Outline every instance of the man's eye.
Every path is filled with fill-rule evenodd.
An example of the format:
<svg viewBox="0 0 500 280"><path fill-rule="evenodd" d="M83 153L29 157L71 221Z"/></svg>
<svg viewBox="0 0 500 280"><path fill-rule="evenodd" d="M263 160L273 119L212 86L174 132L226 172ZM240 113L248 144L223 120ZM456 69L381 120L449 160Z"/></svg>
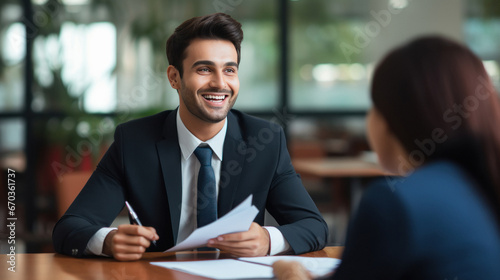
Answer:
<svg viewBox="0 0 500 280"><path fill-rule="evenodd" d="M203 72L210 72L210 69L208 68L201 68L199 69L198 70L198 71Z"/></svg>
<svg viewBox="0 0 500 280"><path fill-rule="evenodd" d="M227 70L226 68L226 72L235 73L236 73L236 70L232 68L228 68Z"/></svg>

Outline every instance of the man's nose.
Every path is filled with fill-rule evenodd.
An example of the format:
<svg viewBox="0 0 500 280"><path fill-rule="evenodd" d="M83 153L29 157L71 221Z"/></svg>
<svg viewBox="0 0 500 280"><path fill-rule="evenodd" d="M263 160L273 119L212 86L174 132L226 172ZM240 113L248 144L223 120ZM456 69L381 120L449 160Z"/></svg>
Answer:
<svg viewBox="0 0 500 280"><path fill-rule="evenodd" d="M217 72L212 75L212 78L210 82L210 86L214 88L222 89L226 88L227 84L224 76L223 73Z"/></svg>

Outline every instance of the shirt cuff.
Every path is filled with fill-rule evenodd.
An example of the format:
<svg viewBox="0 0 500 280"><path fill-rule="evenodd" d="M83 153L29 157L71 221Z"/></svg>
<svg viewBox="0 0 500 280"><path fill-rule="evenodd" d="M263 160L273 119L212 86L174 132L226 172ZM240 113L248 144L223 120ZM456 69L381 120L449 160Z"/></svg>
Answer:
<svg viewBox="0 0 500 280"><path fill-rule="evenodd" d="M112 230L116 230L118 228L110 227L104 227L100 229L91 237L91 238L87 244L87 245L86 249L84 253L86 255L90 255L103 256L110 257L107 255L102 253L103 247L104 242L106 237Z"/></svg>
<svg viewBox="0 0 500 280"><path fill-rule="evenodd" d="M290 246L286 239L284 237L282 233L276 227L268 226L264 226L263 228L267 230L269 234L270 238L270 250L269 255L275 255L288 252L290 248Z"/></svg>

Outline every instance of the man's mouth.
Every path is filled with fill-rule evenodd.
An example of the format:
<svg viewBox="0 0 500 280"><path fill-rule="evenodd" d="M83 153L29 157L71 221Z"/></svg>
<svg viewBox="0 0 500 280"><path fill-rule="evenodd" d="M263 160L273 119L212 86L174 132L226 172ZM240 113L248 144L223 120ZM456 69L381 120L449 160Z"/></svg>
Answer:
<svg viewBox="0 0 500 280"><path fill-rule="evenodd" d="M227 97L227 95L216 95L204 94L206 95L202 95L205 99L211 102L218 103L220 103L224 101Z"/></svg>

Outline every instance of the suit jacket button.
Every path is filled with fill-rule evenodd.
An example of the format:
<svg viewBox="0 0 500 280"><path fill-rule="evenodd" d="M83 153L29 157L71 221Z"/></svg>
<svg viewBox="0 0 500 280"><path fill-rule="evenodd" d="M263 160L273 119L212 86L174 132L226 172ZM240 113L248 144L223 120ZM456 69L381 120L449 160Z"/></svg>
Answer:
<svg viewBox="0 0 500 280"><path fill-rule="evenodd" d="M78 254L78 249L72 249L72 255L75 256Z"/></svg>

